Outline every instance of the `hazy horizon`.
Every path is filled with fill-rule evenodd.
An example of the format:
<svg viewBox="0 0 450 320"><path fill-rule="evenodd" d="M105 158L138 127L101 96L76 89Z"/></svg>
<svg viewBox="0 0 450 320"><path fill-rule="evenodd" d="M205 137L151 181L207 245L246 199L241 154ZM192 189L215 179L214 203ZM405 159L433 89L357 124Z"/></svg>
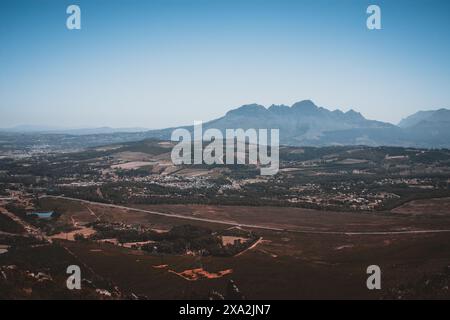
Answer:
<svg viewBox="0 0 450 320"><path fill-rule="evenodd" d="M76 1L81 9L81 30L67 30L66 25L66 8L72 2L38 1L16 1L1 4L0 59L0 129L23 125L56 126L63 128L88 128L107 127L118 128L141 127L153 129L192 124L194 120L208 121L223 116L227 111L245 104L257 103L267 107L273 104L291 105L299 100L312 99L318 106L345 111L355 109L367 118L396 124L402 119L418 111L450 107L450 44L450 3L446 1L377 1L382 13L382 30L367 30L366 25L368 1L243 1L167 0L122 2L118 1Z"/></svg>
<svg viewBox="0 0 450 320"><path fill-rule="evenodd" d="M9 130L19 129L35 131L62 131L71 130L94 129L106 128L117 129L124 129L147 130L160 129L169 128L170 126L155 127L133 126L112 126L107 124L101 125L87 125L63 126L53 125L49 124L29 123L21 123L16 125L7 127L0 127L0 129L4 129ZM322 106L317 106L325 108L331 111L338 110L345 112L352 110L359 112L359 110L354 108L349 108L348 110L336 109L331 108ZM267 109L272 105L286 105L290 107L292 106L290 105L279 103L275 103L270 105L263 105ZM213 119L200 119L200 121L207 122L225 116L225 113L223 115ZM436 107L438 108L426 109L421 109L418 111L434 111L442 108ZM173 127L188 125L192 125L192 123L177 123ZM394 125L398 125L399 121L394 123L395 122L383 121ZM404 119L413 114L408 114L401 118L400 120ZM242 107L238 106L236 107L232 107L227 111ZM377 119L365 118L369 120L374 120L381 121L383 120ZM262 105L258 103L250 103L244 105L255 104ZM295 102L299 102L303 100L299 100ZM310 99L303 99L306 100L312 100ZM364 114L361 115L365 116Z"/></svg>

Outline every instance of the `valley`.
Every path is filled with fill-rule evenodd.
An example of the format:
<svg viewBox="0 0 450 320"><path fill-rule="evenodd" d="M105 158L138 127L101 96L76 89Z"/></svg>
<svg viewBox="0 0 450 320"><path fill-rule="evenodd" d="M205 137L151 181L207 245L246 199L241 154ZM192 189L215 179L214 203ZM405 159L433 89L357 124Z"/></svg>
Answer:
<svg viewBox="0 0 450 320"><path fill-rule="evenodd" d="M391 147L280 147L280 172L274 176L259 176L258 165L172 165L169 154L173 142L150 139L141 141L102 146L69 153L56 152L28 157L0 159L0 239L1 297L36 299L52 297L78 299L375 299L447 298L450 278L450 188L449 151ZM65 267L70 264L80 265L83 275L83 293L65 290ZM366 267L379 264L383 272L382 290L372 291L366 289ZM50 218L40 218L32 213L52 213Z"/></svg>

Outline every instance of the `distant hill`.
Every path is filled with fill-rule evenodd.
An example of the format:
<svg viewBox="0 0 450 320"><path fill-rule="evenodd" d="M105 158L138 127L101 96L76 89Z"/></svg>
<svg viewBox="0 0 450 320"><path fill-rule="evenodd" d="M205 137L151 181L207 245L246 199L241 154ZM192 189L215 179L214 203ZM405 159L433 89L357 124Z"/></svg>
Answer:
<svg viewBox="0 0 450 320"><path fill-rule="evenodd" d="M424 120L430 117L435 111L434 110L432 111L420 111L401 120L398 124L398 126L402 128L406 128L411 127Z"/></svg>
<svg viewBox="0 0 450 320"><path fill-rule="evenodd" d="M109 127L87 128L62 128L46 126L22 125L9 128L0 128L0 132L19 133L25 133L56 134L79 135L105 134L108 134L124 132L141 132L148 131L148 128L140 128L136 127L132 128L113 128Z"/></svg>
<svg viewBox="0 0 450 320"><path fill-rule="evenodd" d="M450 122L450 110L442 108L438 110L424 111L420 111L404 119L399 122L398 126L402 128L410 128L420 124L422 122L440 123L445 122Z"/></svg>
<svg viewBox="0 0 450 320"><path fill-rule="evenodd" d="M438 109L440 110L426 111L421 111L410 116L404 119L398 125L403 129L410 141L416 142L419 146L428 147L450 147L450 110L446 109Z"/></svg>

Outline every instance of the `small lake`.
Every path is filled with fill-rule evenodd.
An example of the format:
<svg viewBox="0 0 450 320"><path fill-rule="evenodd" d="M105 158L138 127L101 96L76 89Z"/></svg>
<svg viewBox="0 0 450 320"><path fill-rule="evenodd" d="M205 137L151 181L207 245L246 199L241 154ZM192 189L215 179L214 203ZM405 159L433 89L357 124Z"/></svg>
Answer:
<svg viewBox="0 0 450 320"><path fill-rule="evenodd" d="M32 215L36 215L38 218L43 219L50 219L52 216L53 215L53 211L49 212L37 212L27 213L28 216Z"/></svg>

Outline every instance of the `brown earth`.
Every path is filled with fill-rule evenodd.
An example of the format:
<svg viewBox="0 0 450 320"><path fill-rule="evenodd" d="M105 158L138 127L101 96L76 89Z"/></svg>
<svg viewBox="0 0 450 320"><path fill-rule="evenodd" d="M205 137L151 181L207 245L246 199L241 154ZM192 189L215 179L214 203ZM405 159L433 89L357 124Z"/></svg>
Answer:
<svg viewBox="0 0 450 320"><path fill-rule="evenodd" d="M143 252L101 243L63 242L77 257L102 277L110 279L124 290L155 299L186 299L205 298L212 289L223 293L229 280L233 279L244 295L249 299L377 299L389 296L394 288L407 287L422 277L438 273L450 265L450 233L364 234L349 234L344 232L400 231L450 229L449 217L406 216L389 213L380 214L329 212L294 208L180 205L139 206L145 209L180 215L199 217L242 224L259 224L281 228L281 230L251 229L264 239L254 248L236 257L208 257L168 255L150 255ZM229 226L201 221L192 221L109 207L96 204L89 206L101 219L141 224L166 229L177 224L192 224L208 226L213 229L229 229ZM63 216L72 215L79 221L87 222L95 219L83 205L77 205L75 201L59 199L45 199L46 206L64 208ZM380 266L382 271L382 290L369 291L366 286L366 267L374 264ZM188 281L174 273L201 269L212 275L224 270L233 270L232 274L219 278L200 277L195 281ZM334 234L315 234L314 231L341 232ZM295 230L311 231L313 233L299 233ZM154 267L168 265L163 268Z"/></svg>

